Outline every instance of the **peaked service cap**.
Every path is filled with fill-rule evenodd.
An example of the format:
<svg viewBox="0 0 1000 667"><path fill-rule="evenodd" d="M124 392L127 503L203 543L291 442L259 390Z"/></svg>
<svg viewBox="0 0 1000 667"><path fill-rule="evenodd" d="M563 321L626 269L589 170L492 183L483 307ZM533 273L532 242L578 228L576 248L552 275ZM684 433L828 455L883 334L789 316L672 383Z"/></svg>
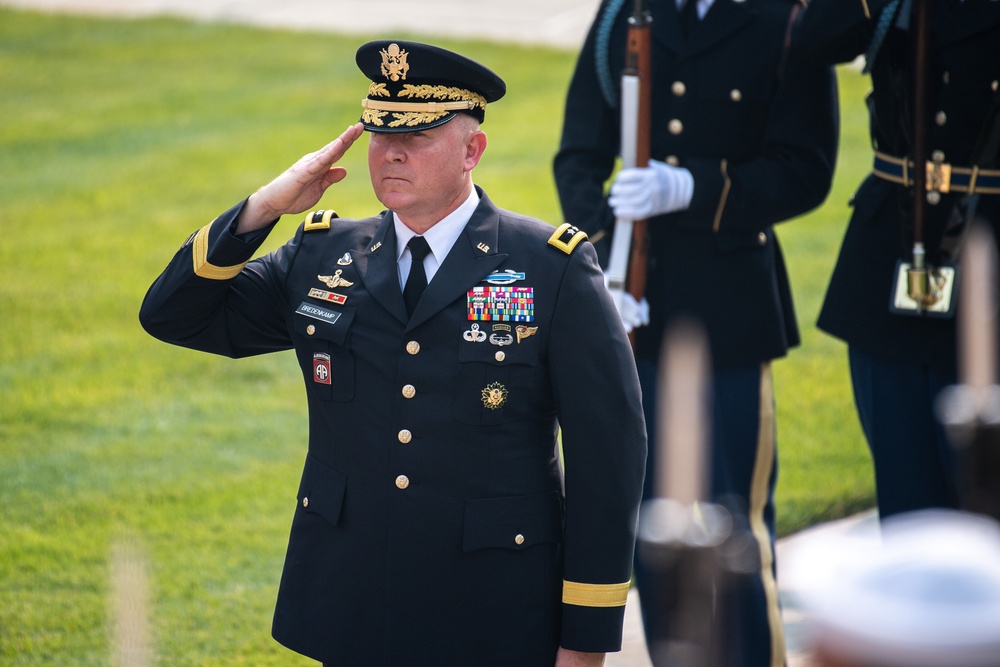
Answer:
<svg viewBox="0 0 1000 667"><path fill-rule="evenodd" d="M364 110L360 119L366 130L373 132L410 132L437 127L451 120L459 112L468 113L483 122L486 104L501 99L507 90L504 81L490 69L466 57L436 46L401 40L380 40L364 44L357 50L356 61L360 69L371 81L366 98L361 101Z"/></svg>

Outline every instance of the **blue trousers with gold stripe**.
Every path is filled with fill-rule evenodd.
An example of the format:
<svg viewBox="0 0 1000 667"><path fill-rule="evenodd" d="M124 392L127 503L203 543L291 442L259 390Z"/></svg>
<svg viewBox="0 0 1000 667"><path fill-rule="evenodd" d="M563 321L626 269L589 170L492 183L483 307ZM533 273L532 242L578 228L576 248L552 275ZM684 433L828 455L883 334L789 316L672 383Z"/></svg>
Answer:
<svg viewBox="0 0 1000 667"><path fill-rule="evenodd" d="M773 389L770 362L731 370L717 371L712 374L711 475L711 493L713 501L725 505L734 516L735 529L744 531L752 540L755 559L750 572L734 577L718 603L724 615L720 620L724 629L722 664L734 667L782 666L785 662L785 647L775 575L774 545L775 527L774 490L777 478L776 438ZM643 498L651 498L657 462L656 368L653 362L641 360L637 364L643 392L643 404L650 444ZM656 579L643 562L637 549L635 576L642 606L642 613L648 644L654 628L664 628L667 622L653 601L658 594Z"/></svg>
<svg viewBox="0 0 1000 667"><path fill-rule="evenodd" d="M930 362L898 360L870 354L849 345L849 357L853 390L858 415L870 449L874 466L879 514L882 519L896 514L930 508L959 508L957 451L950 444L940 423L935 417L934 401L942 389L956 382L955 360L950 356Z"/></svg>

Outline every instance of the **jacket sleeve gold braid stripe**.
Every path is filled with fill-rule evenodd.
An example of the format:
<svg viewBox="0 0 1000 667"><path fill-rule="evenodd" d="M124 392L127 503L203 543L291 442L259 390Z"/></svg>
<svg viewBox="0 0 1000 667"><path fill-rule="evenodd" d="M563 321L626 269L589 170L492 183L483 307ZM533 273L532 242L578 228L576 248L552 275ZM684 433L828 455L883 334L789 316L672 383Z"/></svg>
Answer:
<svg viewBox="0 0 1000 667"><path fill-rule="evenodd" d="M625 606L630 585L630 581L619 584L587 584L563 580L562 603L587 607L618 607Z"/></svg>
<svg viewBox="0 0 1000 667"><path fill-rule="evenodd" d="M207 261L211 223L198 231L192 243L192 256L194 273L200 277L213 280L228 280L238 275L247 263L225 267L216 266Z"/></svg>

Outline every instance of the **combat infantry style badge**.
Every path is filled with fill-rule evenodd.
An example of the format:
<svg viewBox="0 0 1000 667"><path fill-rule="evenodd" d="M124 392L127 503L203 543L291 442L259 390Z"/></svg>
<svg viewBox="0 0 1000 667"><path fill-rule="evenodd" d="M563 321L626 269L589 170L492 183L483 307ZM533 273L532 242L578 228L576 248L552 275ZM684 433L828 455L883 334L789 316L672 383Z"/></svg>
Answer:
<svg viewBox="0 0 1000 667"><path fill-rule="evenodd" d="M488 283L494 285L504 285L511 284L519 280L525 280L525 273L521 272L518 272L508 269L501 272L490 273L484 280Z"/></svg>

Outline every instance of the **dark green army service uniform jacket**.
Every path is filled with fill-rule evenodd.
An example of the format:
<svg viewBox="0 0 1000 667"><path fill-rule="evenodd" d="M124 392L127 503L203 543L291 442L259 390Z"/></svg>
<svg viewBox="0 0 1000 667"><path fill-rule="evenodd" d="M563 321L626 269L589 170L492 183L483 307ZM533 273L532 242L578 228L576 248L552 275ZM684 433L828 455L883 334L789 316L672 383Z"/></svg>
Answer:
<svg viewBox="0 0 1000 667"><path fill-rule="evenodd" d="M145 330L166 342L234 358L294 348L304 376L310 421L309 441L273 623L273 636L289 648L338 667L373 665L552 665L558 645L587 652L619 649L646 447L636 370L620 321L605 289L593 246L579 233L500 210L480 190L481 202L409 319L397 277L395 236L391 213L357 221L310 214L291 240L274 252L248 262L267 233L236 237L232 232L241 203L190 237L149 290L139 315ZM561 426L566 488L561 488L557 441Z"/></svg>

